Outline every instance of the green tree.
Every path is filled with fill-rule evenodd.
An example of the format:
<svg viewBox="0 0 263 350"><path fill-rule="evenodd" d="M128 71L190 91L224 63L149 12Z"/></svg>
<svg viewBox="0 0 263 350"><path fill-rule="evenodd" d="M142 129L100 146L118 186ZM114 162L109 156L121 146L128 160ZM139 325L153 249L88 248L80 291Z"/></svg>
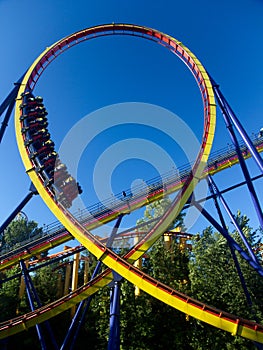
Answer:
<svg viewBox="0 0 263 350"><path fill-rule="evenodd" d="M123 349L145 350L148 349L190 349L188 339L187 341L189 325L186 315L154 298L143 292L137 298L134 293L134 286L125 281L122 286L122 303L121 312L122 328L121 332ZM190 288L187 282L188 270L188 253L179 249L178 240L174 238L168 251L164 244L163 237L154 244L147 254L147 258L143 260L142 270L156 279L168 285L173 288L185 293Z"/></svg>
<svg viewBox="0 0 263 350"><path fill-rule="evenodd" d="M168 197L164 197L163 199L153 202L147 205L144 212L144 216L138 220L137 221L137 225L144 223L147 224L147 222L153 219L160 217L165 214L166 211L170 208L171 204L172 203L170 198ZM184 214L180 213L174 220L171 224L169 228L170 229L172 229L179 226L183 227L183 220ZM150 224L144 226L141 230L144 231L146 227L148 229L154 225L154 223L148 223Z"/></svg>
<svg viewBox="0 0 263 350"><path fill-rule="evenodd" d="M136 298L134 291L134 286L123 280L121 288L122 293L121 306L121 349L128 349L136 350L159 349L190 349L186 338L189 324L185 315L178 311L143 292ZM147 253L147 257L142 259L142 270L156 279L182 292L186 292L189 288L188 281L188 251L184 251L180 250L180 239L174 235L167 247L162 236ZM143 223L163 215L171 205L171 200L167 197L159 201L150 204L146 207L143 218L137 221L137 224ZM173 222L169 229L183 225L183 214L180 214ZM146 227L151 228L151 224ZM144 226L141 230L145 230Z"/></svg>
<svg viewBox="0 0 263 350"><path fill-rule="evenodd" d="M20 282L19 279L13 279L11 280L1 284L0 287L0 306L1 310L0 317L0 322L2 322L11 318L15 316L19 300L18 295ZM4 275L2 273L2 277L7 278L11 277L15 274L19 273L20 271L21 270L17 267L12 268L14 269L8 270L6 271Z"/></svg>
<svg viewBox="0 0 263 350"><path fill-rule="evenodd" d="M39 228L36 222L32 221L27 221L26 219L22 218L17 220L12 221L10 225L8 226L4 232L3 238L2 245L3 248L12 249L16 244L20 243L40 234L42 234L42 228Z"/></svg>
<svg viewBox="0 0 263 350"><path fill-rule="evenodd" d="M164 304L142 291L139 297L135 295L135 286L123 279L120 283L121 292L120 325L121 349L138 350L161 349L190 349L189 342L185 339L188 335L189 322L184 314L169 306ZM157 279L166 283L172 287L184 292L189 289L188 284L181 283L187 276L188 272L187 267L188 261L187 256L187 252L180 251L178 243L174 239L168 252L165 248L163 239L159 239L154 245L143 260L142 270L151 275ZM90 310L86 316L85 330L78 339L78 346L84 343L84 339L89 339L90 348L99 350L107 348L109 333L109 322L110 288L107 287L97 292L92 301Z"/></svg>
<svg viewBox="0 0 263 350"><path fill-rule="evenodd" d="M0 306L1 310L0 321L4 321L13 318L19 314L23 314L30 311L30 310L25 292L20 301L19 297L20 283L20 278L15 278L0 284ZM39 234L42 234L42 229L38 227L36 222L32 221L28 221L22 218L21 219L12 221L4 232L2 243L4 248L11 249L16 248L17 245ZM32 348L36 349L40 348L35 329L31 328L27 333L25 337L25 333L18 334L6 339L3 343L6 349L25 349ZM1 273L1 279L9 278L21 272L21 268L17 265ZM47 289L51 281L46 279L45 284ZM41 275L44 271L40 273Z"/></svg>
<svg viewBox="0 0 263 350"><path fill-rule="evenodd" d="M13 220L4 232L3 239L3 246L10 249L20 242L24 241L33 236L42 233L42 229L38 227L36 222L32 221L28 221L23 218L17 220ZM2 311L1 314L1 320L5 320L9 318L14 317L20 301L18 296L20 284L19 277L6 282L1 285L0 290L0 306ZM11 269L6 271L1 274L2 279L9 278L22 271L16 266ZM27 306L24 311L29 310Z"/></svg>
<svg viewBox="0 0 263 350"><path fill-rule="evenodd" d="M120 283L121 287L121 294L120 323L121 349L140 350L172 348L189 349L188 343L185 341L186 333L189 324L185 315L159 301L145 293L141 292L140 296L135 296L135 286L123 279ZM178 238L174 237L168 250L164 244L162 236L147 253L147 257L142 258L142 271L171 286L185 292L189 287L186 282L188 274L188 255L187 251L180 251ZM108 287L98 291L92 300L91 307L86 319L85 328L78 340L78 345L84 344L84 339L88 338L91 348L96 349L103 349L107 347L109 332L109 322L110 288ZM161 215L167 210L171 203L168 197L158 203L152 203L146 207L144 217L138 223L146 222ZM182 214L174 222L171 228L182 224ZM119 249L118 253L122 255L126 251L123 249ZM147 224L147 229L151 226ZM145 227L141 228L144 232Z"/></svg>
<svg viewBox="0 0 263 350"><path fill-rule="evenodd" d="M238 275L227 241L218 233L213 231L210 226L203 231L202 235L198 236L193 240L192 257L189 265L192 296L205 303L241 317L262 322L263 318L262 312L263 308L262 296L263 290L263 280L250 266L244 259L237 255L237 258L247 285L253 304L253 308L249 307L240 281ZM238 337L234 337L227 333L195 320L191 320L193 332L192 342L191 343L195 349L245 349L255 349L253 342ZM253 248L257 243L256 234L248 224L248 218L238 213L237 219L245 235ZM245 250L244 245L237 232L233 232L232 235Z"/></svg>
<svg viewBox="0 0 263 350"><path fill-rule="evenodd" d="M48 265L44 267L43 267L36 272L32 279L40 300L43 305L47 304L55 300L56 300L57 294L57 287L58 289L57 282L58 278L56 273L53 272L54 265Z"/></svg>

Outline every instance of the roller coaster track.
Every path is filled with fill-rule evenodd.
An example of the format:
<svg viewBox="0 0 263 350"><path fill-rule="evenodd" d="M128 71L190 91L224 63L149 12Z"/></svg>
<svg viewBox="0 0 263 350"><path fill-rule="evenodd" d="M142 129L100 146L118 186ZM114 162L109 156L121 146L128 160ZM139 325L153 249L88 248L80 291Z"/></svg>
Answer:
<svg viewBox="0 0 263 350"><path fill-rule="evenodd" d="M125 206L122 208L112 202L112 198L104 202L95 204L80 212L74 215L89 231L115 219L120 213L124 213L128 210L131 212L143 206L148 203L158 200L164 196L178 191L183 185L183 184L192 168L188 165L178 169L178 174L167 173L160 177L155 178L146 182L151 189L151 193L150 197L145 196L139 197L139 192L147 193L147 187L138 189L133 195L137 202L137 206L133 205L132 197L128 198L129 208ZM40 237L35 240L33 236L29 241L21 242L19 247L5 253L5 251L0 251L0 271L5 269L13 265L23 259L27 259L33 256L55 247L72 239L72 235L62 227L58 221L45 227L45 233ZM228 146L212 154L206 168L203 173L202 179L208 176L208 174L213 175L228 168L238 164L238 158L236 152L233 147ZM263 151L263 137L254 137L253 142L259 152ZM251 155L244 143L240 142L240 146L243 151L243 158L248 159ZM121 193L115 197L121 200ZM124 191L129 195L129 190ZM94 217L97 218L94 224ZM104 210L99 209L104 207Z"/></svg>
<svg viewBox="0 0 263 350"><path fill-rule="evenodd" d="M29 273L50 264L54 264L55 262L60 261L71 256L84 251L85 247L81 245L72 247L65 246L63 251L58 252L50 254L46 256L42 257L41 256L33 260L28 261L28 268L27 270ZM144 231L136 231L144 226L149 225L154 222L155 222L160 218L155 218L151 220L146 223L140 224L130 229L115 234L114 241L119 248L119 244L123 247L122 243L118 243L124 239L132 239L136 238L137 239L145 235L147 233ZM173 230L169 230L163 234L165 234L178 237L179 239L183 238L189 240L194 235L192 234ZM22 276L22 273L18 273L11 276L0 280L0 284L4 283L11 280ZM109 238L110 237L104 237L100 239L102 243L106 244Z"/></svg>
<svg viewBox="0 0 263 350"><path fill-rule="evenodd" d="M19 149L27 172L41 197L66 229L84 246L103 263L108 266L107 270L86 285L67 296L53 303L21 317L15 318L0 325L0 337L2 338L26 329L51 317L71 307L82 299L94 293L100 288L108 284L112 277L111 270L113 270L138 287L161 301L193 317L236 335L263 343L263 326L240 318L208 306L176 291L154 279L133 266L132 263L142 256L166 230L170 223L180 212L203 175L204 169L208 159L213 140L215 124L215 104L212 85L204 68L194 55L184 45L168 35L146 27L124 24L112 24L91 28L81 31L61 40L45 50L29 69L22 82L18 95L16 107L16 133ZM166 47L178 56L189 68L196 80L202 96L204 107L204 131L201 146L196 160L191 171L183 182L178 194L165 214L138 244L122 258L108 248L89 232L87 228L83 225L57 200L52 187L46 186L46 179L36 170L37 164L30 156L30 148L26 144L27 140L23 131L25 125L21 120L21 98L24 99L24 93L31 92L41 74L49 63L65 50L84 40L100 36L116 34L139 36L156 42ZM147 197L144 202L134 203L134 208L150 203ZM154 198L158 200L158 195Z"/></svg>

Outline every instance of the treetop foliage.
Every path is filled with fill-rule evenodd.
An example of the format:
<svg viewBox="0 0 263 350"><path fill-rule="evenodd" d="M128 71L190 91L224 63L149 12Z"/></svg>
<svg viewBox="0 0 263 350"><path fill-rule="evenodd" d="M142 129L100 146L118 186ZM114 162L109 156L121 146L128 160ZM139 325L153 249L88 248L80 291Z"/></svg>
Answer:
<svg viewBox="0 0 263 350"><path fill-rule="evenodd" d="M171 235L169 245L165 244L163 236L156 242L142 259L141 266L143 271L159 281L206 304L251 320L263 323L263 280L239 254L234 253L236 257L245 280L252 304L248 302L238 275L232 252L226 239L211 227L207 227L200 234L193 236L190 247L180 245L180 239L175 235ZM172 349L193 350L234 350L238 349L243 350L255 349L253 342L229 334L190 317L176 310L141 291L139 296L135 294L135 286L125 280L121 280L120 335L121 349L126 350ZM76 349L82 349L88 345L95 350L106 349L109 335L109 317L110 293L111 285L98 291L94 296L77 340ZM45 304L55 300L58 296L58 273L63 283L65 279L65 264L56 263L42 268L32 273L31 277L41 302ZM27 312L30 310L27 299L26 294L19 298L19 293L21 286L19 278L0 285L0 297L1 317L2 321ZM34 222L14 221L5 232L4 244L13 245L36 234L41 233L41 229ZM6 343L6 350L16 348L23 349L40 348L35 331L32 327L27 334L23 333L11 337ZM259 248L260 240L259 231L252 229L249 225L249 219L244 215L238 212L236 218L247 240L255 251L261 264L262 256ZM151 203L146 207L144 216L139 222L146 222L163 214L172 202L167 197L157 203ZM67 331L67 327L70 323L70 313L67 312L50 321L56 336L61 343ZM233 230L230 235L246 250L245 246L237 231ZM88 252L90 274L97 263L96 259ZM183 226L183 214L180 214L170 227ZM19 272L19 267L5 271L5 278ZM84 274L84 264L80 265L79 273ZM83 276L78 280L83 283ZM61 326L57 328L58 320Z"/></svg>

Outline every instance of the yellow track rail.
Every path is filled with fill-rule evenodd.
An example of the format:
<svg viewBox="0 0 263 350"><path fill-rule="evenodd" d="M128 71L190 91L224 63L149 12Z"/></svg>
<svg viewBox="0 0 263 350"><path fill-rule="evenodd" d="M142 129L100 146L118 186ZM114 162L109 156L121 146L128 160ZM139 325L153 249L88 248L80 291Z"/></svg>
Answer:
<svg viewBox="0 0 263 350"><path fill-rule="evenodd" d="M37 239L34 247L30 248L30 252L25 249L21 254L3 259L0 263L0 271L2 271L9 267L13 266L17 263L22 259L24 260L47 250L53 248L66 242L72 239L72 235L66 231L64 231L57 236L50 238L47 237L47 242L38 243ZM110 222L116 219L120 213L126 213L126 208L124 211L120 210L113 213L102 219L90 222L85 222L85 226L87 230L92 230L102 225ZM239 163L237 156L234 158L232 157L226 161L222 164L218 166L204 171L202 178L206 178L208 174L213 175L217 173L235 165ZM134 204L131 202L129 205L129 212L135 211L135 210L144 206L150 203L163 198L163 193L158 193L153 195L150 199L145 199L145 198ZM171 194L177 191L182 188L183 184L182 182L171 185L170 187L165 193L165 195ZM263 147L260 143L260 145L256 147L258 152L263 152ZM249 152L244 156L245 160L252 156Z"/></svg>
<svg viewBox="0 0 263 350"><path fill-rule="evenodd" d="M250 321L239 321L234 317L222 317L223 312L219 314L205 306L201 307L197 301L189 302L190 298L184 299L184 296L144 274L132 266L132 262L140 257L142 253L149 249L168 227L170 223L179 213L190 196L203 173L211 148L214 135L216 110L212 86L204 68L196 57L182 44L175 39L152 29L138 26L122 24L113 24L93 28L76 33L48 48L33 64L29 69L24 78L19 91L16 106L15 120L17 141L20 153L27 172L43 200L62 224L74 237L107 266L149 294L179 310L221 329L263 343L263 330L259 326L252 326ZM100 32L114 34L128 32L146 34L174 48L175 52L184 62L192 72L199 85L204 103L204 114L205 126L201 148L192 170L193 176L190 176L184 184L179 194L173 202L171 207L164 216L138 245L126 256L126 260L121 258L108 249L88 231L64 208L53 200L52 194L43 185L42 181L34 170L34 166L28 156L21 131L19 100L21 94L35 84L34 79L35 71L41 59L48 57L66 42L78 40L82 37L86 37L89 30L92 34Z"/></svg>

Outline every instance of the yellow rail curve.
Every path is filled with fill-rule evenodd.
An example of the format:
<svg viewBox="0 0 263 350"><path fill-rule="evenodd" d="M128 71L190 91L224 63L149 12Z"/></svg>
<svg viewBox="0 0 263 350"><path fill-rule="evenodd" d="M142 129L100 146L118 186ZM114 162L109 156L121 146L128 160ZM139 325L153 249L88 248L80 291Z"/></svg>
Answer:
<svg viewBox="0 0 263 350"><path fill-rule="evenodd" d="M25 90L31 90L35 83L34 77L39 63L45 57L51 57L56 50L61 49L65 42L76 41L87 35L88 30L79 32L74 34L48 48L35 62L29 69L24 78L19 91L16 106L15 120L17 141L20 153L27 172L41 197L54 214L70 233L94 255L109 267L146 292L173 307L214 326L256 341L263 342L263 331L259 325L251 327L251 321L235 321L220 316L212 312L204 307L200 309L199 302L189 303L190 297L185 300L175 291L171 292L170 288L152 279L135 268L130 263L140 257L142 252L148 250L167 228L172 220L177 216L190 196L201 177L211 149L214 133L216 112L213 91L209 78L204 68L195 56L182 44L172 37L149 28L123 24L114 24L90 28L91 34L100 32L113 34L126 32L142 33L156 39L174 49L176 54L180 57L192 72L199 85L204 104L204 115L205 125L201 147L196 161L192 169L192 174L184 184L179 194L173 202L169 210L147 235L127 256L127 260L122 259L102 244L88 231L64 208L60 204L55 202L51 191L44 187L41 179L34 169L34 163L29 159L27 150L25 146L21 130L19 102L19 98Z"/></svg>

